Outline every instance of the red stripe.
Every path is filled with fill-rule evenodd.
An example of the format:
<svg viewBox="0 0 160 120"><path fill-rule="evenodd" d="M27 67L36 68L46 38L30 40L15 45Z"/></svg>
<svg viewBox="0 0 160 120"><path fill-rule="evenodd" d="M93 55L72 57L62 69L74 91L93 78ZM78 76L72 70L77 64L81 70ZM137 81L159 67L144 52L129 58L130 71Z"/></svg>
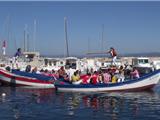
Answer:
<svg viewBox="0 0 160 120"><path fill-rule="evenodd" d="M35 79L22 77L18 76L14 76L13 74L13 76L4 72L1 70L0 69L0 74L4 75L6 77L10 78L10 79L14 77L15 77L16 80L28 82L37 83L49 84L53 84L53 82L46 81Z"/></svg>

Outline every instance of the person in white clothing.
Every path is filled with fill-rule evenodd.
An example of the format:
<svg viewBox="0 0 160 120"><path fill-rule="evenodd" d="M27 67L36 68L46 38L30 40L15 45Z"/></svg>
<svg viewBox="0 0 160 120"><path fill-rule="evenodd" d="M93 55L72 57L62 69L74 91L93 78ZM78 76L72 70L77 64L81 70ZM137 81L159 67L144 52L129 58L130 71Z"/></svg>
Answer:
<svg viewBox="0 0 160 120"><path fill-rule="evenodd" d="M116 50L112 47L111 47L109 51L106 53L110 53L110 54L112 58L112 65L115 65L116 67L117 54Z"/></svg>

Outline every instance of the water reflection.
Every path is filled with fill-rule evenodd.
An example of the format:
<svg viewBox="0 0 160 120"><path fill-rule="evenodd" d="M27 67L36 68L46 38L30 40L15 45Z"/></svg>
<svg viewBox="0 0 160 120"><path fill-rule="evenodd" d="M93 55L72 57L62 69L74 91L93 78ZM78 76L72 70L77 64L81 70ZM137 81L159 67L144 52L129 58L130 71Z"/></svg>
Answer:
<svg viewBox="0 0 160 120"><path fill-rule="evenodd" d="M139 99L135 98L133 100L132 109L133 107L133 112L134 116L137 116L138 115L139 107L138 103L139 105L138 100Z"/></svg>
<svg viewBox="0 0 160 120"><path fill-rule="evenodd" d="M113 119L117 119L118 109L118 107L123 106L122 105L121 103L120 106L119 106L119 102L120 103L122 99L120 99L116 97L112 97L100 95L99 94L97 95L90 95L84 96L82 97L83 101L83 105L86 107L90 108L95 111L95 110L98 111L102 111L102 109L105 114L106 112L108 117L110 113L110 117Z"/></svg>
<svg viewBox="0 0 160 120"><path fill-rule="evenodd" d="M80 96L77 94L73 94L73 95L68 97L68 99L66 103L67 111L68 115L74 115L75 113L75 109L78 109L80 106L79 107L80 103Z"/></svg>
<svg viewBox="0 0 160 120"><path fill-rule="evenodd" d="M0 95L5 92L6 96L4 97L0 96L0 103L1 105L0 110L4 112L4 114L0 114L0 119L8 117L12 119L38 119L48 119L62 117L61 119L82 119L86 118L90 120L91 119L109 119L113 120L122 119L142 119L147 117L151 119L157 119L160 112L160 93L156 92L151 92L123 93L96 93L95 94L91 93L86 94L82 93L69 93L57 92L52 89L37 89L15 88L4 88L0 87ZM45 115L47 110L47 116ZM41 116L46 116L44 118Z"/></svg>
<svg viewBox="0 0 160 120"><path fill-rule="evenodd" d="M74 111L79 110L80 110L80 107L86 109L90 109L94 114L96 116L100 115L108 117L113 120L115 120L121 118L125 118L127 115L132 119L139 117L139 115L142 115L142 111L144 110L140 109L140 108L146 104L147 105L147 109L153 107L151 103L155 101L159 103L157 104L160 104L159 100L160 98L159 94L152 92L144 92L140 93L114 93L90 94L92 95L88 94L87 95L79 93L80 94L74 93L70 93L69 97L65 99L66 103L67 103L68 111L69 115L79 115L78 111L77 113ZM64 96L67 94L63 94Z"/></svg>
<svg viewBox="0 0 160 120"><path fill-rule="evenodd" d="M41 104L39 103L43 103L54 102L52 101L53 99L51 98L54 98L54 94L52 93L54 93L54 89L34 89L22 88L18 88L16 92L20 93L24 95L24 94L28 95L28 96L30 99L31 104L33 102L38 103Z"/></svg>
<svg viewBox="0 0 160 120"><path fill-rule="evenodd" d="M2 118L9 119L23 119L24 116L33 116L32 114L31 107L35 104L42 104L51 103L53 99L52 99L54 94L52 93L54 93L53 89L42 89L44 90L38 89L28 89L24 88L6 87L1 87L0 90L0 98L1 106L0 110L4 112L5 113L0 115L0 119L4 119ZM4 92L6 95L4 98L2 95Z"/></svg>

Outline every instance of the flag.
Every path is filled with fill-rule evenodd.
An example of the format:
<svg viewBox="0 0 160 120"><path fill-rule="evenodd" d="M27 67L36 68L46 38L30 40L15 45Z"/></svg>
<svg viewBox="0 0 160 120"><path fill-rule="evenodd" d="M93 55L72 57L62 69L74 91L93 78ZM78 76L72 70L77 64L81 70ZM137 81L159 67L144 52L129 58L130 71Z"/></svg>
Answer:
<svg viewBox="0 0 160 120"><path fill-rule="evenodd" d="M3 55L6 55L6 50L5 52L6 48L6 43L4 39L3 43L2 50Z"/></svg>

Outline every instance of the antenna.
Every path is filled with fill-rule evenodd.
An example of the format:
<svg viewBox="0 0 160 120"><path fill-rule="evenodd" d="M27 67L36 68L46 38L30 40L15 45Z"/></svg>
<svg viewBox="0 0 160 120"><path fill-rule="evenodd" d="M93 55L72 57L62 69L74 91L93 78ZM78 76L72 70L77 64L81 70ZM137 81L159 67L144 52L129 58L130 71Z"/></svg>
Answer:
<svg viewBox="0 0 160 120"><path fill-rule="evenodd" d="M68 18L64 17L64 27L65 37L65 41L66 53L66 57L69 57L69 51L68 46L68 42L67 29L67 19Z"/></svg>

